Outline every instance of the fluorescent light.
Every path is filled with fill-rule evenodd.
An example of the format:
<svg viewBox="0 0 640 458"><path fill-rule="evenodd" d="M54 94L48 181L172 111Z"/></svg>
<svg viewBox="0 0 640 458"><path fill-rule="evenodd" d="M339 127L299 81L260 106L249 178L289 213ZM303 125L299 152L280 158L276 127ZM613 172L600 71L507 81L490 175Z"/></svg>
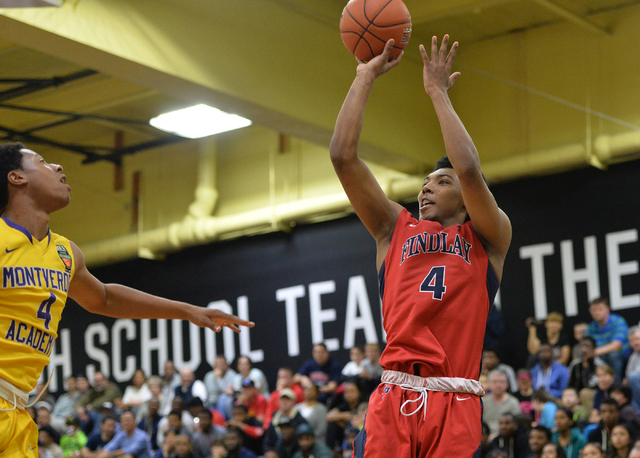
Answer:
<svg viewBox="0 0 640 458"><path fill-rule="evenodd" d="M234 114L229 114L204 104L194 106L171 112L162 114L154 118L149 121L151 125L157 128L183 137L192 138L199 138L224 132L248 126L252 124L250 120Z"/></svg>

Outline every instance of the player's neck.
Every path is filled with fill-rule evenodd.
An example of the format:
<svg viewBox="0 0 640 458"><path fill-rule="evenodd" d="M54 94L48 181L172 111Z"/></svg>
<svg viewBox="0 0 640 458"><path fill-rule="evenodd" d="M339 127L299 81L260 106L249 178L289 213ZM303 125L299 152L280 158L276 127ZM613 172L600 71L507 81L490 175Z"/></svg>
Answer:
<svg viewBox="0 0 640 458"><path fill-rule="evenodd" d="M14 223L23 227L35 238L40 241L44 239L48 232L49 214L44 211L35 211L24 206L18 205L8 205L2 214L2 217Z"/></svg>

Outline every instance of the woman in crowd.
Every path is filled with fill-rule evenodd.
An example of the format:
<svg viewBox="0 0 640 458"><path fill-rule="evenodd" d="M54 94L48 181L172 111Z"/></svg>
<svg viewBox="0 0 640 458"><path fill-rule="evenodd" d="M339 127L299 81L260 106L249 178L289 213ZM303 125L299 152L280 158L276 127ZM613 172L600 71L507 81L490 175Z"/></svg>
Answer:
<svg viewBox="0 0 640 458"><path fill-rule="evenodd" d="M562 446L566 454L567 458L580 458L580 450L585 446L587 442L584 436L575 425L572 412L569 408L563 407L557 410L555 416L555 424L556 430L552 436L552 442Z"/></svg>
<svg viewBox="0 0 640 458"><path fill-rule="evenodd" d="M611 433L611 440L613 451L611 458L628 458L630 451L634 444L636 433L635 429L631 424L623 423L614 427Z"/></svg>

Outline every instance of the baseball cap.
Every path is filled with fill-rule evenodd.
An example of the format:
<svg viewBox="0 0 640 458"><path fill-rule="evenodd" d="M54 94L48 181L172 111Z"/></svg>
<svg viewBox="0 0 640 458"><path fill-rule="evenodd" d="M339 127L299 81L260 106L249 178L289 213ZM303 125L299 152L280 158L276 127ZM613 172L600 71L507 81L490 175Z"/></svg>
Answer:
<svg viewBox="0 0 640 458"><path fill-rule="evenodd" d="M255 384L253 380L249 378L245 378L242 383L242 386L245 387L255 387Z"/></svg>
<svg viewBox="0 0 640 458"><path fill-rule="evenodd" d="M312 427L307 423L302 423L296 427L296 433L298 436L305 435L310 435L315 436L315 433Z"/></svg>
<svg viewBox="0 0 640 458"><path fill-rule="evenodd" d="M296 398L295 394L292 389L288 388L284 388L280 390L279 398L286 397L287 397L292 400L296 400Z"/></svg>

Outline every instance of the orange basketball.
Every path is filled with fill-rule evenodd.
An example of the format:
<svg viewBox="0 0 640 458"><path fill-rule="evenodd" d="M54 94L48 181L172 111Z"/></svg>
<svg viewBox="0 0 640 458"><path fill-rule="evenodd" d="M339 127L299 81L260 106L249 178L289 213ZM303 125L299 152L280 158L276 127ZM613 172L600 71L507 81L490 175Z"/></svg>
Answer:
<svg viewBox="0 0 640 458"><path fill-rule="evenodd" d="M402 0L350 0L343 10L340 22L340 27L342 40L348 50L361 60L368 61L383 52L385 44L391 37L396 41L390 55L391 58L399 55L408 42L411 34L412 27L410 13Z"/></svg>

